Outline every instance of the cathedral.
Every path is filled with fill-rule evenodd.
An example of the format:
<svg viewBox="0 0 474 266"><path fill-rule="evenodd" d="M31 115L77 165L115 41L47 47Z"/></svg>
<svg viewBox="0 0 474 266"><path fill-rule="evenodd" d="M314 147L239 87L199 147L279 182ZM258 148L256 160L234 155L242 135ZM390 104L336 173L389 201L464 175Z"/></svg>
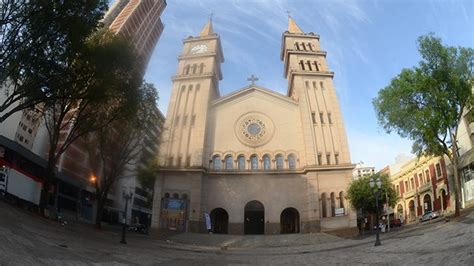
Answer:
<svg viewBox="0 0 474 266"><path fill-rule="evenodd" d="M289 83L286 95L257 85L252 75L250 85L223 96L219 93L219 82L223 77L221 68L224 58L219 35L213 31L211 19L197 37L189 37L183 41L183 52L178 58L177 74L172 77L173 85L164 128L158 161L160 165L155 183L152 228L191 232L211 232L226 234L274 234L319 232L352 229L356 226L356 215L345 197L351 179L354 166L351 162L343 119L333 83L334 72L329 71L326 61L327 52L321 50L317 33L304 33L290 16L287 30L282 34L281 57L285 77Z"/></svg>

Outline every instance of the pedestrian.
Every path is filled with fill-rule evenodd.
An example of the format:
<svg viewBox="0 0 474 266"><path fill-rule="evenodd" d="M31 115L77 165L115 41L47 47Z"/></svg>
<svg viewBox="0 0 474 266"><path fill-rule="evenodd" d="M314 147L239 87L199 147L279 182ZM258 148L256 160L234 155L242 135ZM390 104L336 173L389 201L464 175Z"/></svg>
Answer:
<svg viewBox="0 0 474 266"><path fill-rule="evenodd" d="M210 229L212 229L210 216L209 215L206 211L205 214L205 216L206 228L209 234L212 234L212 230Z"/></svg>

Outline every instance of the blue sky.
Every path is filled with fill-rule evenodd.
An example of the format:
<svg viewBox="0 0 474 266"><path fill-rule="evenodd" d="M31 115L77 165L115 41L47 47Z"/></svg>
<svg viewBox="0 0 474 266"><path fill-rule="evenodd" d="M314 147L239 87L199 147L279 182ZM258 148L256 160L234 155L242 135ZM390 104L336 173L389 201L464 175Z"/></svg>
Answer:
<svg viewBox="0 0 474 266"><path fill-rule="evenodd" d="M474 47L474 0L433 1L423 0L412 1L406 0L362 0L358 1L316 0L167 0L168 5L162 16L165 28L148 67L145 78L157 86L160 96L159 107L165 115L172 85L171 78L177 69L177 56L182 52L182 40L188 36L197 36L212 12L214 30L221 38L225 60L222 66L224 79L220 83L221 96L248 85L247 77L254 73L260 79L256 84L286 94L287 83L282 74L283 65L280 59L281 35L287 28L287 10L291 11L292 16L303 31L319 33L322 50L326 50L329 67L335 72L334 80L344 118L353 163L362 161L379 169L393 162L397 154L411 152L411 142L394 135L387 135L378 125L371 101L384 86L404 68L415 66L420 59L415 40L421 35L431 32L442 38L444 43L455 46Z"/></svg>

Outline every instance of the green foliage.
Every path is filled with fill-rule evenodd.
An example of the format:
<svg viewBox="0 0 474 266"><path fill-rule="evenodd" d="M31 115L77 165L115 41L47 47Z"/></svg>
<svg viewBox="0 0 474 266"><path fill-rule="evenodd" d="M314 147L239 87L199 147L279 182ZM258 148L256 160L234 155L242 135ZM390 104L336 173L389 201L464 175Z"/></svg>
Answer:
<svg viewBox="0 0 474 266"><path fill-rule="evenodd" d="M44 182L48 184L54 176L54 168L59 158L73 142L91 132L97 131L107 127L121 118L131 116L138 108L142 96L139 89L141 82L141 76L138 66L138 59L131 44L126 40L106 30L100 30L87 38L80 53L76 54L75 58L69 66L63 66L62 72L63 76L55 82L48 84L47 91L49 96L48 100L42 104L42 113L49 138L48 167ZM47 203L46 191L42 191L41 206ZM125 131L125 127L120 129Z"/></svg>
<svg viewBox="0 0 474 266"><path fill-rule="evenodd" d="M145 188L152 190L154 189L154 184L156 176L158 169L158 164L156 160L150 160L145 167L140 167L138 170L137 174L138 180L142 187Z"/></svg>
<svg viewBox="0 0 474 266"><path fill-rule="evenodd" d="M393 208L398 200L398 196L396 192L393 188L387 175L381 175L378 173L371 176L365 176L351 182L351 183L347 192L347 198L351 203L354 208L358 209L362 209L371 213L375 213L376 211L375 193L376 189L370 187L369 181L372 176L375 181L379 176L382 181L381 193L379 199L379 205L381 209L386 202L386 194L389 198L389 206Z"/></svg>
<svg viewBox="0 0 474 266"><path fill-rule="evenodd" d="M62 95L54 91L58 88L69 85L71 68L77 61L79 55L84 53L86 39L97 29L100 20L103 16L108 4L108 0L74 1L40 0L2 0L0 4L0 83L2 92L7 96L4 101L0 103L0 123L15 112L34 106L52 99L57 95Z"/></svg>
<svg viewBox="0 0 474 266"><path fill-rule="evenodd" d="M447 155L453 166L455 204L456 217L460 212L460 176L458 172L459 159L457 154L458 148L458 140L457 131L462 119L463 111L473 108L473 72L474 50L470 48L443 46L440 39L431 34L418 38L418 49L422 58L418 66L411 69L403 69L401 73L391 81L390 85L381 90L373 102L379 122L388 133L395 131L401 136L413 140L412 149L419 157L423 155L434 156Z"/></svg>
<svg viewBox="0 0 474 266"><path fill-rule="evenodd" d="M155 118L157 109L156 105L157 97L157 92L154 86L148 83L144 83L137 88L131 87L130 95L135 95L134 100L125 102L126 104L120 107L127 111L118 116L106 126L99 129L88 134L87 142L90 164L100 173L97 177L96 188L96 197L99 202L104 202L112 186L121 178L126 178L125 173L129 170L129 166L135 165L139 163L139 158L147 144L144 140L143 136L147 133L149 126L156 123ZM153 180L149 179L149 173L148 168L139 169L139 181L145 180L149 183L142 185L145 190L153 188ZM102 209L103 205L98 204L96 225L100 227ZM148 175L146 178L140 178L140 173L143 175ZM152 199L152 195L150 192L147 198ZM146 202L152 204L151 199Z"/></svg>
<svg viewBox="0 0 474 266"><path fill-rule="evenodd" d="M474 49L468 48L443 46L440 39L431 34L426 36L421 36L418 40L419 49L422 59L417 67L410 69L403 69L399 75L392 80L390 84L379 92L378 96L373 101L380 125L389 133L393 131L397 132L400 136L409 138L414 141L413 151L420 156L424 154L431 155L440 155L445 154L449 156L450 143L453 143L452 136L456 134L463 110L470 107L473 101L472 88L472 63L474 59Z"/></svg>

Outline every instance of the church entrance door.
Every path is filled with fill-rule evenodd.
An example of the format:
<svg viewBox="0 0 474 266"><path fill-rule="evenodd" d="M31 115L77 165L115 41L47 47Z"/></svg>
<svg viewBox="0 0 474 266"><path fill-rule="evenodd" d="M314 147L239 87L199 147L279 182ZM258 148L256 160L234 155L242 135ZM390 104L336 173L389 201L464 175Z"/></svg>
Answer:
<svg viewBox="0 0 474 266"><path fill-rule="evenodd" d="M229 217L227 211L221 208L217 208L212 210L210 214L212 229L213 233L220 234L227 234L228 232L228 221Z"/></svg>
<svg viewBox="0 0 474 266"><path fill-rule="evenodd" d="M258 201L251 201L246 204L245 208L244 219L244 234L264 234L264 207L262 203Z"/></svg>
<svg viewBox="0 0 474 266"><path fill-rule="evenodd" d="M294 208L287 208L282 211L280 219L281 234L299 233L299 215L298 211Z"/></svg>

